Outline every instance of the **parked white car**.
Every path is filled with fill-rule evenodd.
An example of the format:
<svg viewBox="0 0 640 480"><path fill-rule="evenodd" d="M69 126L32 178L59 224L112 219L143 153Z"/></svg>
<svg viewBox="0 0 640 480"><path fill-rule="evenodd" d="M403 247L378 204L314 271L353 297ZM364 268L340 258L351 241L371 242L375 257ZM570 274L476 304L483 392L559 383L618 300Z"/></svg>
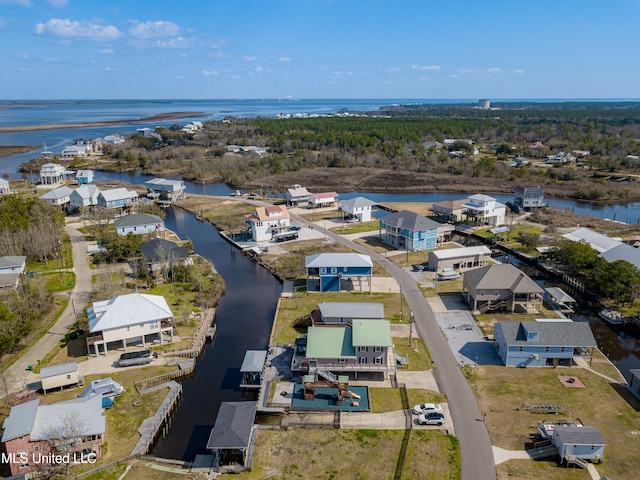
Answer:
<svg viewBox="0 0 640 480"><path fill-rule="evenodd" d="M439 404L431 403L423 403L413 407L412 412L417 415L423 414L434 413L442 413L442 408Z"/></svg>
<svg viewBox="0 0 640 480"><path fill-rule="evenodd" d="M435 412L431 412L425 414L419 415L418 420L418 424L423 425L435 425L440 426L444 424L445 418L443 414Z"/></svg>

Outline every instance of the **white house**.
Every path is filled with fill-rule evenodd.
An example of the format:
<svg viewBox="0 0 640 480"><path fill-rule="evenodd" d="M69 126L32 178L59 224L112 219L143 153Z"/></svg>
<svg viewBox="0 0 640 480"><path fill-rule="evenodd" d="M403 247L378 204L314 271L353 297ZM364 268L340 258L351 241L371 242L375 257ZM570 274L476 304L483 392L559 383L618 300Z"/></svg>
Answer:
<svg viewBox="0 0 640 480"><path fill-rule="evenodd" d="M55 189L49 191L40 197L40 199L52 205L59 206L64 206L70 204L70 197L73 191L74 190L66 186L62 186Z"/></svg>
<svg viewBox="0 0 640 480"><path fill-rule="evenodd" d="M0 179L0 195L11 193L10 189L10 185L8 180L1 178Z"/></svg>
<svg viewBox="0 0 640 480"><path fill-rule="evenodd" d="M372 217L372 207L378 204L364 197L356 197L351 199L339 201L339 208L350 218L354 218L360 222L364 222L371 221Z"/></svg>
<svg viewBox="0 0 640 480"><path fill-rule="evenodd" d="M162 201L172 202L179 198L184 192L186 187L183 180L174 180L162 178L155 178L144 183L150 191L152 196Z"/></svg>
<svg viewBox="0 0 640 480"><path fill-rule="evenodd" d="M467 201L463 206L463 210L465 217L474 219L478 223L494 226L504 224L506 211L506 207L504 204L497 202L495 198L482 194L477 194L468 197Z"/></svg>
<svg viewBox="0 0 640 480"><path fill-rule="evenodd" d="M284 193L284 198L286 202L287 206L306 206L309 201L310 194L307 189L298 184L295 184Z"/></svg>
<svg viewBox="0 0 640 480"><path fill-rule="evenodd" d="M83 185L72 191L70 195L70 203L71 207L80 209L93 206L98 205L98 199L101 191L96 185L91 184L87 185Z"/></svg>
<svg viewBox="0 0 640 480"><path fill-rule="evenodd" d="M321 193L315 193L310 195L309 200L309 208L315 208L328 207L333 205L338 199L338 194L335 192L323 192Z"/></svg>
<svg viewBox="0 0 640 480"><path fill-rule="evenodd" d="M288 228L290 224L290 216L286 206L282 205L276 206L256 207L254 213L247 216L246 222L250 228L253 240L257 242L262 241L267 241L271 240L273 236Z"/></svg>
<svg viewBox="0 0 640 480"><path fill-rule="evenodd" d="M44 367L40 370L40 374L42 389L45 393L49 390L60 388L64 388L66 386L76 385L82 382L82 377L79 375L77 362L67 362L69 363L60 364L52 366Z"/></svg>
<svg viewBox="0 0 640 480"><path fill-rule="evenodd" d="M66 171L65 167L59 164L51 163L47 163L42 166L39 173L40 175L41 183L44 185L54 185L62 183L66 180Z"/></svg>
<svg viewBox="0 0 640 480"><path fill-rule="evenodd" d="M77 140L74 145L64 147L61 153L62 157L69 157L86 156L90 154L93 150L93 146L90 142L86 142L82 140Z"/></svg>
<svg viewBox="0 0 640 480"><path fill-rule="evenodd" d="M125 236L129 233L140 235L150 233L163 232L165 227L164 221L160 216L149 214L135 214L127 215L116 220L115 223L116 234L120 236Z"/></svg>
<svg viewBox="0 0 640 480"><path fill-rule="evenodd" d="M24 272L26 263L26 256L2 256L0 259L0 275L7 274L20 274Z"/></svg>
<svg viewBox="0 0 640 480"><path fill-rule="evenodd" d="M173 340L173 314L163 296L137 293L115 296L108 300L95 302L88 310L89 333L87 335L87 347L90 355L107 354L109 343L118 342L126 350L128 344L141 343L143 347L148 343L165 343L165 337L169 336L168 342Z"/></svg>
<svg viewBox="0 0 640 480"><path fill-rule="evenodd" d="M571 457L576 457L585 460L591 460L602 461L606 442L600 431L592 427L584 426L559 426L555 425L553 432L552 442L558 451L561 461L570 461Z"/></svg>

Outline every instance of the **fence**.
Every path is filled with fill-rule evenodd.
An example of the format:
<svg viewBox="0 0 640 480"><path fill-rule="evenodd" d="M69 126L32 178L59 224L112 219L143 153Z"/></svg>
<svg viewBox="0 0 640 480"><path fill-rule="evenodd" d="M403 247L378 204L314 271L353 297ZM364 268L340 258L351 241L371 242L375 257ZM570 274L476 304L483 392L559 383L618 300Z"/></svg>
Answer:
<svg viewBox="0 0 640 480"><path fill-rule="evenodd" d="M208 338L214 338L216 330L216 326L212 324L216 309L212 308L198 314L191 313L191 318L195 318L199 314L202 319L197 333L190 349L182 350L168 350L162 353L163 356L168 357L185 357L196 358L201 354Z"/></svg>
<svg viewBox="0 0 640 480"><path fill-rule="evenodd" d="M406 426L402 442L394 477L395 480L401 480L408 453L408 448L411 437L413 425L410 408L406 386L405 384L399 384L399 385L405 418L405 422Z"/></svg>

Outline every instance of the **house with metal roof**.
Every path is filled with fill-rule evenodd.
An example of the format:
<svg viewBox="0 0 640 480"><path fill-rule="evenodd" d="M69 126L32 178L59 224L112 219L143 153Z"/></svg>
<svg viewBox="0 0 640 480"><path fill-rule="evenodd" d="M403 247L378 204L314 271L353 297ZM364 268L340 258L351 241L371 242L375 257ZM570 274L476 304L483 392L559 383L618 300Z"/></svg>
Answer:
<svg viewBox="0 0 640 480"><path fill-rule="evenodd" d="M73 191L73 190L65 185L54 189L47 192L38 198L47 203L55 206L64 207L70 204L70 197Z"/></svg>
<svg viewBox="0 0 640 480"><path fill-rule="evenodd" d="M78 184L84 185L88 184L93 183L94 179L94 171L87 169L79 169L75 175L75 179Z"/></svg>
<svg viewBox="0 0 640 480"><path fill-rule="evenodd" d="M384 217L380 220L380 237L382 241L395 248L410 251L421 251L433 248L443 243L445 229L443 225L433 220L411 211L404 210Z"/></svg>
<svg viewBox="0 0 640 480"><path fill-rule="evenodd" d="M140 214L130 214L119 218L114 222L117 235L121 236L125 236L131 233L138 235L153 233L159 233L165 231L165 224L163 219L157 215L142 213Z"/></svg>
<svg viewBox="0 0 640 480"><path fill-rule="evenodd" d="M171 203L177 200L180 196L184 194L186 187L183 180L177 180L161 178L155 178L144 183L153 196L162 202L167 202Z"/></svg>
<svg viewBox="0 0 640 480"><path fill-rule="evenodd" d="M506 207L503 203L497 202L495 198L482 194L478 194L469 196L466 203L462 206L464 218L473 220L477 224L495 226L501 225L505 223Z"/></svg>
<svg viewBox="0 0 640 480"><path fill-rule="evenodd" d="M66 180L66 168L60 164L52 163L48 163L41 166L39 173L41 182L44 185L54 185L62 183Z"/></svg>
<svg viewBox="0 0 640 480"><path fill-rule="evenodd" d="M24 272L26 263L26 256L2 256L0 259L0 275L9 274L20 274Z"/></svg>
<svg viewBox="0 0 640 480"><path fill-rule="evenodd" d="M470 270L463 273L463 296L472 308L481 312L505 310L514 313L539 313L542 308L544 290L522 271L510 264L494 264Z"/></svg>
<svg viewBox="0 0 640 480"><path fill-rule="evenodd" d="M583 241L589 244L594 249L600 253L607 251L621 244L620 240L612 238L585 227L581 227L571 232L562 235L562 237L572 242Z"/></svg>
<svg viewBox="0 0 640 480"><path fill-rule="evenodd" d="M330 207L334 205L338 200L338 193L334 192L323 192L319 193L314 193L310 195L308 208L317 208Z"/></svg>
<svg viewBox="0 0 640 480"><path fill-rule="evenodd" d="M382 303L366 302L322 302L317 304L317 309L312 312L313 325L345 326L352 325L354 319L369 320L385 320L384 306Z"/></svg>
<svg viewBox="0 0 640 480"><path fill-rule="evenodd" d="M583 460L596 460L598 463L602 461L606 442L600 431L593 427L583 426L554 426L552 442L557 449L562 462L575 463L573 458L577 458Z"/></svg>
<svg viewBox="0 0 640 480"><path fill-rule="evenodd" d="M364 197L355 197L355 198L339 201L339 209L345 214L346 218L351 218L356 220L359 222L367 222L372 220L372 208L377 205L377 203Z"/></svg>
<svg viewBox="0 0 640 480"><path fill-rule="evenodd" d="M325 372L352 372L357 377L357 372L379 372L385 375L396 370L396 365L392 350L392 342L390 324L388 320L362 320L354 319L351 326L343 327L312 326L308 328L307 337L306 355L309 374L316 374L320 371Z"/></svg>
<svg viewBox="0 0 640 480"><path fill-rule="evenodd" d="M619 244L599 254L598 257L602 258L610 263L620 260L630 263L640 270L640 248L637 248L625 243L619 243Z"/></svg>
<svg viewBox="0 0 640 480"><path fill-rule="evenodd" d="M123 208L129 207L137 200L138 196L137 192L128 190L125 188L114 188L116 189L102 190L98 197L98 205L104 208L110 209Z"/></svg>
<svg viewBox="0 0 640 480"><path fill-rule="evenodd" d="M88 311L89 332L86 337L88 351L88 355L108 354L109 343L113 349L121 346L126 352L128 344L140 344L144 347L148 343L163 343L173 340L173 314L163 296L137 293L131 293L114 297L108 300L94 302Z"/></svg>
<svg viewBox="0 0 640 480"><path fill-rule="evenodd" d="M241 388L260 388L261 384L262 373L265 367L267 352L266 350L247 350L240 369L240 373L243 375L243 379L240 385Z"/></svg>
<svg viewBox="0 0 640 480"><path fill-rule="evenodd" d="M87 207L92 207L98 205L98 199L101 191L96 185L92 184L82 185L71 192L70 197L70 205L72 208L83 209Z"/></svg>
<svg viewBox="0 0 640 480"><path fill-rule="evenodd" d="M247 456L250 445L255 437L257 428L254 424L257 406L257 402L252 401L248 402L222 402L214 425L207 442L206 448L212 451L214 456L213 469L219 473L238 473L246 469L248 457Z"/></svg>
<svg viewBox="0 0 640 480"><path fill-rule="evenodd" d="M286 190L284 194L284 199L287 206L292 206L297 207L306 206L309 201L310 194L306 188L298 184L297 184Z"/></svg>
<svg viewBox="0 0 640 480"><path fill-rule="evenodd" d="M505 321L496 323L494 329L494 339L500 356L506 366L527 367L537 367L562 365L571 366L575 357L590 360L597 343L587 322L576 322L566 319L539 319L535 321Z"/></svg>
<svg viewBox="0 0 640 480"><path fill-rule="evenodd" d="M77 362L70 362L62 364L56 365L41 368L40 373L41 383L41 387L44 393L50 390L59 388L61 389L67 386L77 385L83 383L82 377L79 375Z"/></svg>
<svg viewBox="0 0 640 480"><path fill-rule="evenodd" d="M285 205L274 205L272 206L256 207L254 213L246 216L246 222L250 229L252 238L255 242L266 241L270 241L276 235L288 229L290 225L290 215Z"/></svg>
<svg viewBox="0 0 640 480"><path fill-rule="evenodd" d="M479 267L487 265L491 260L491 251L486 245L469 247L442 249L429 252L428 265L430 271L440 272L445 269L460 270Z"/></svg>
<svg viewBox="0 0 640 480"><path fill-rule="evenodd" d="M369 255L351 253L323 253L305 257L305 265L307 280L307 291L312 292L367 291L371 292L372 284L373 263Z"/></svg>
<svg viewBox="0 0 640 480"><path fill-rule="evenodd" d="M48 405L41 405L38 399L12 407L8 417L4 420L2 440L8 455L17 461L8 462L12 475L25 474L39 471L44 466L33 460L43 455L68 453L75 454L77 459L100 459L102 452L103 437L105 433L105 419L103 415L102 400L99 396L90 398L80 398ZM65 445L62 449L56 448L56 443L51 440L53 434L69 441L70 449ZM71 421L73 425L72 430L80 429L71 437L67 435Z"/></svg>
<svg viewBox="0 0 640 480"><path fill-rule="evenodd" d="M525 211L529 211L532 209L545 207L546 203L544 197L544 192L543 188L539 186L535 187L526 187L518 185L514 190L514 205Z"/></svg>

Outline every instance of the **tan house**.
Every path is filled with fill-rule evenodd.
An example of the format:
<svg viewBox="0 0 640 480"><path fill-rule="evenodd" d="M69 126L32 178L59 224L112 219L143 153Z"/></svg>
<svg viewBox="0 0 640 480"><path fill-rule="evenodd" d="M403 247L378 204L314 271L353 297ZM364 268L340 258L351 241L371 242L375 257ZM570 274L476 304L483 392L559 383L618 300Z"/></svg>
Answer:
<svg viewBox="0 0 640 480"><path fill-rule="evenodd" d="M463 221L463 206L467 201L467 199L459 199L457 200L445 200L432 205L431 210L433 214L447 221L450 221L455 223Z"/></svg>
<svg viewBox="0 0 640 480"><path fill-rule="evenodd" d="M40 374L42 389L45 393L50 390L75 385L82 384L84 379L79 375L77 362L69 362L67 363L41 368Z"/></svg>
<svg viewBox="0 0 640 480"><path fill-rule="evenodd" d="M87 336L87 346L89 355L107 354L109 344L117 344L111 348L121 347L126 351L128 344L141 344L143 348L148 344L162 344L173 341L173 314L163 296L137 293L120 295L104 301L94 302L92 307L88 309L89 332Z"/></svg>
<svg viewBox="0 0 640 480"><path fill-rule="evenodd" d="M495 264L471 270L464 273L463 278L463 295L472 308L481 312L504 310L513 313L540 313L542 308L544 290L523 272L510 264Z"/></svg>

